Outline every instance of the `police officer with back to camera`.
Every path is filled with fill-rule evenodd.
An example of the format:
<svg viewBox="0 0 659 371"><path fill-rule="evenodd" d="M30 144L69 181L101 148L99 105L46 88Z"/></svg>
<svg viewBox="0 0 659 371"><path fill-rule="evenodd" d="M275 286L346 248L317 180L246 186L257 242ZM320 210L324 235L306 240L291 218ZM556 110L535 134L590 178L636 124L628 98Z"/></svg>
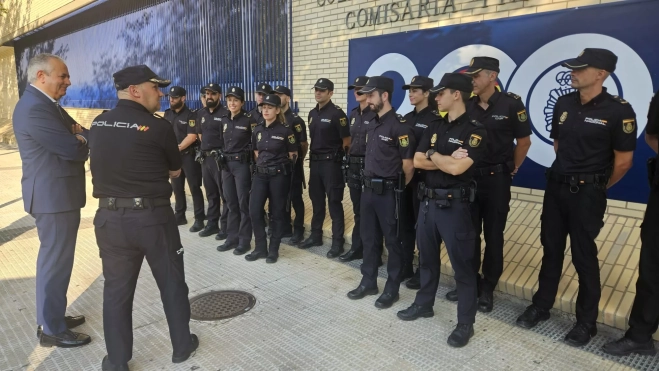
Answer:
<svg viewBox="0 0 659 371"><path fill-rule="evenodd" d="M221 86L216 83L209 83L205 88L206 107L199 111L199 121L196 125L201 144L200 148L203 156L202 171L203 182L208 201L207 224L205 228L199 232L199 236L204 237L216 234L216 240L226 240L228 209L222 187L221 170L217 161L222 153L224 143L223 136L223 126L221 122L222 118L228 114L227 109L221 105Z"/></svg>
<svg viewBox="0 0 659 371"><path fill-rule="evenodd" d="M411 278L406 282L406 288L415 289L420 289L420 270L413 271L413 265L416 237L415 227L419 211L419 200L416 196L416 191L419 182L423 181L423 170L415 169L414 176L403 193L401 206L402 222L400 239L403 247L403 260L404 268L403 279ZM403 86L402 90L408 90L408 97L411 104L416 108L403 117L404 124L410 126L415 138L415 143L418 145L425 130L433 122L440 120L441 116L429 100L433 98L430 91L434 84L433 79L425 76L414 76L410 83ZM413 148L414 153L417 148Z"/></svg>
<svg viewBox="0 0 659 371"><path fill-rule="evenodd" d="M128 370L127 362L132 358L133 335L132 316L133 298L142 263L145 256L160 291L173 348L172 362L179 363L187 360L200 344L197 336L189 333L190 307L184 273L183 252L175 215L170 205L172 189L167 178L180 176L182 162L177 139L170 123L153 115L160 107L160 99L164 95L158 88L168 86L170 82L159 77L145 65L126 67L113 75L119 101L116 108L100 115L94 121L90 130L91 166L94 197L99 199L99 208L94 219L95 233L102 261L104 281L103 306L103 324L108 355L102 361L102 370Z"/></svg>
<svg viewBox="0 0 659 371"><path fill-rule="evenodd" d="M251 115L243 110L244 102L244 91L239 87L234 86L229 88L226 94L227 107L228 111L221 119L220 123L222 127L224 144L219 163L222 170L222 182L224 194L228 207L227 238L224 244L217 247L217 251L228 251L233 249L235 255L241 255L249 251L252 235L252 226L249 211L249 191L251 187L251 175L250 166L252 161L251 138L252 131L257 125Z"/></svg>
<svg viewBox="0 0 659 371"><path fill-rule="evenodd" d="M281 102L278 96L274 94L265 96L261 104L263 117L262 124L257 125L252 134L252 140L256 162L256 173L253 178L250 200L250 214L254 229L255 247L254 251L244 257L251 262L265 257L267 263L276 263L279 257L278 253L283 233L283 225L285 221L285 209L291 186L291 173L297 160L298 148L294 134L289 127L284 125L285 118L280 107ZM268 247L263 215L266 198L272 205L273 221L274 225L269 248Z"/></svg>
<svg viewBox="0 0 659 371"><path fill-rule="evenodd" d="M366 140L368 132L374 126L377 115L370 107L367 101L368 94L358 94L368 80L368 76L360 76L354 79L353 84L348 87L348 90L353 90L355 98L358 104L350 113L349 121L350 125L351 144L344 168L346 183L349 190L353 208L354 220L354 225L351 238L351 249L347 252L339 257L340 261L348 262L353 260L362 259L363 255L363 243L360 231L360 222L361 220L360 209L362 193L362 173L365 164L366 148ZM382 246L382 238L379 238L378 246Z"/></svg>
<svg viewBox="0 0 659 371"><path fill-rule="evenodd" d="M170 108L165 111L164 116L172 125L178 141L183 163L181 175L171 181L176 201L175 210L178 225L188 224L185 216L186 208L185 183L186 178L193 199L195 222L189 232L198 232L204 228L205 213L204 206L204 197L201 190L202 182L201 165L195 161L196 149L198 145L196 130L196 119L197 113L189 109L186 104L186 90L178 85L169 89Z"/></svg>
<svg viewBox="0 0 659 371"><path fill-rule="evenodd" d="M290 195L291 205L287 205L287 210L284 222L284 229L283 236L292 235L289 241L290 245L296 245L303 241L305 206L302 196L304 184L304 175L303 162L308 150L307 132L306 125L303 119L299 116L290 108L291 96L291 90L285 86L279 85L274 88L274 93L281 99L281 108L286 119L286 123L295 135L296 141L298 145L298 158L292 176L292 185ZM295 219L291 222L291 209L295 210Z"/></svg>
<svg viewBox="0 0 659 371"><path fill-rule="evenodd" d="M629 319L629 328L622 338L604 345L602 350L610 355L623 356L635 353L645 355L655 355L656 351L652 335L657 331L659 324L659 273L659 231L657 227L659 223L659 174L658 170L659 156L656 156L648 161L648 177L650 184L650 193L644 218L641 228L641 245L639 263L639 273L636 285L636 294ZM646 129L645 140L655 153L659 153L659 92L657 92L651 102Z"/></svg>
<svg viewBox="0 0 659 371"><path fill-rule="evenodd" d="M503 271L503 259L504 233L511 195L510 189L513 177L517 172L525 158L531 144L530 138L531 130L526 109L519 96L511 92L503 93L496 89L499 66L499 60L489 57L476 57L471 60L470 66L464 73L473 78L473 96L467 106L469 116L484 125L488 133L487 152L474 166L474 178L478 185L478 190L475 201L472 205L472 212L476 233L473 263L479 285L479 294L478 311L489 312L493 310L493 292ZM483 275L482 280L478 273L481 268L481 232L483 232L486 244L482 266ZM445 296L452 301L457 301L457 290L452 290Z"/></svg>
<svg viewBox="0 0 659 371"><path fill-rule="evenodd" d="M257 86L254 95L256 105L249 113L254 120L258 123L262 123L261 104L265 96L269 94L274 94L272 87L266 83L262 83Z"/></svg>
<svg viewBox="0 0 659 371"><path fill-rule="evenodd" d="M317 104L315 108L310 111L308 118L311 141L309 195L312 202L313 214L311 225L311 235L299 247L304 249L322 245L323 224L326 214L326 197L332 224L332 245L327 254L328 259L337 257L343 252L344 238L344 215L342 203L345 184L343 180L342 167L344 152L349 149L351 140L347 117L341 108L333 103L331 99L334 88L333 81L321 77L314 85L315 97Z"/></svg>
<svg viewBox="0 0 659 371"><path fill-rule="evenodd" d="M637 132L635 113L628 102L617 96L610 95L602 84L616 68L617 56L608 50L587 48L575 59L565 61L562 65L571 70L572 86L576 91L559 98L554 108L551 133L556 153L556 159L547 173L547 182L541 218L541 240L544 255L539 275L539 287L532 299L532 303L517 320L517 324L529 329L550 317L549 310L553 307L563 269L566 239L569 234L573 262L579 278L579 292L576 303L576 324L565 338L566 344L574 346L584 346L597 332L596 323L601 292L598 250L595 240L604 224L603 219L607 202L607 190L621 179L632 165L633 152L636 148Z"/></svg>
<svg viewBox="0 0 659 371"><path fill-rule="evenodd" d="M364 255L361 267L362 279L358 287L347 294L350 299L361 299L367 295L374 295L378 293L377 279L380 250L377 243L383 235L388 254L387 270L388 276L383 293L375 302L376 307L382 309L391 307L399 298L399 287L402 280L403 268L402 246L399 242L398 236L400 229L400 195L413 176L414 170L413 162L415 143L412 131L408 126L401 124L402 117L397 114L390 104L394 85L392 79L380 76L369 77L367 84L357 93L368 96L368 105L377 115L367 141L360 214L361 214L360 232L364 245Z"/></svg>
<svg viewBox="0 0 659 371"><path fill-rule="evenodd" d="M449 112L441 122L434 122L425 130L414 157L414 167L425 171L425 180L419 184L417 193L421 200L417 229L417 239L420 256L421 285L414 302L408 309L398 312L398 317L403 320L414 320L420 317L434 317L433 307L439 282L440 268L440 244L444 241L458 288L458 324L447 340L449 346L458 347L465 346L474 333L473 326L475 321L477 302L477 284L472 262L474 251L475 230L470 216L470 204L475 196L472 167L486 153L486 128L470 118L466 110L472 88L472 79L467 75L456 73L447 73L432 91L437 93L438 110ZM467 148L470 156L460 156L461 148Z"/></svg>

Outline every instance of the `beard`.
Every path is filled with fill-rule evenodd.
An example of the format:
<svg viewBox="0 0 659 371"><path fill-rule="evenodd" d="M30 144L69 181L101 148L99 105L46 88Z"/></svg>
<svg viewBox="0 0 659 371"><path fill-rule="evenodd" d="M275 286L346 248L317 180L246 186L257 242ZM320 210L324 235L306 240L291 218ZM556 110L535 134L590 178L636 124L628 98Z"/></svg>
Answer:
<svg viewBox="0 0 659 371"><path fill-rule="evenodd" d="M378 113L383 109L384 103L382 100L379 103L375 104L375 103L371 105L372 107L372 111L377 114Z"/></svg>
<svg viewBox="0 0 659 371"><path fill-rule="evenodd" d="M219 104L219 100L217 101L216 101L212 99L207 99L206 101L206 105L207 107L212 109L216 108Z"/></svg>
<svg viewBox="0 0 659 371"><path fill-rule="evenodd" d="M178 110L182 108L184 104L183 102L179 102L175 104L170 104L170 108L174 110Z"/></svg>

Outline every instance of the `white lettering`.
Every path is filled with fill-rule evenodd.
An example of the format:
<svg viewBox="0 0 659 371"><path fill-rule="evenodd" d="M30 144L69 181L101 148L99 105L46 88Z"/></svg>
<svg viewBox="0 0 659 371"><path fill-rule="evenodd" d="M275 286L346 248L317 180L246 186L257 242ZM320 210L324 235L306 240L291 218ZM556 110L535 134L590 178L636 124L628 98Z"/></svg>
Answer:
<svg viewBox="0 0 659 371"><path fill-rule="evenodd" d="M321 122L324 122L331 123L331 119L321 119Z"/></svg>
<svg viewBox="0 0 659 371"><path fill-rule="evenodd" d="M271 138L273 139L284 140L284 138L279 136L272 136Z"/></svg>
<svg viewBox="0 0 659 371"><path fill-rule="evenodd" d="M599 119L586 117L584 121L586 123L590 123L594 124L603 125L605 126L608 123L606 122L608 121Z"/></svg>
<svg viewBox="0 0 659 371"><path fill-rule="evenodd" d="M392 139L388 137L381 135L379 135L379 138L383 141L389 142L393 140Z"/></svg>
<svg viewBox="0 0 659 371"><path fill-rule="evenodd" d="M448 142L454 144L462 145L463 143L464 142L454 138L449 138Z"/></svg>

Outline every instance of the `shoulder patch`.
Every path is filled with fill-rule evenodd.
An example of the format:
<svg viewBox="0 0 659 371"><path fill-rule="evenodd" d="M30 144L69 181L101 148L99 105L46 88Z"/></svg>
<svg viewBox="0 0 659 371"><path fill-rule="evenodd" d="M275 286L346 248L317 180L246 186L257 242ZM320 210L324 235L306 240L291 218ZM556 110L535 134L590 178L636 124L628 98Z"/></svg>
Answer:
<svg viewBox="0 0 659 371"><path fill-rule="evenodd" d="M402 123L405 123L406 121L406 120L402 115L398 114L397 115L398 120Z"/></svg>
<svg viewBox="0 0 659 371"><path fill-rule="evenodd" d="M628 101L627 101L620 97L616 95L614 95L612 96L613 100L614 100L622 104L628 104Z"/></svg>
<svg viewBox="0 0 659 371"><path fill-rule="evenodd" d="M288 135L288 139L291 144L295 144L296 143L295 136L294 134L290 134L292 135Z"/></svg>
<svg viewBox="0 0 659 371"><path fill-rule="evenodd" d="M191 127L195 127L196 122L194 121L196 120L193 119L189 120L189 126Z"/></svg>
<svg viewBox="0 0 659 371"><path fill-rule="evenodd" d="M482 140L482 137L478 135L474 134L471 134L469 141L469 145L474 148L479 146Z"/></svg>
<svg viewBox="0 0 659 371"><path fill-rule="evenodd" d="M479 122L476 120L471 120L470 123L475 126L478 127L482 127L483 125Z"/></svg>
<svg viewBox="0 0 659 371"><path fill-rule="evenodd" d="M521 100L521 97L520 96L515 94L516 93L508 92L506 94L511 97L515 99Z"/></svg>

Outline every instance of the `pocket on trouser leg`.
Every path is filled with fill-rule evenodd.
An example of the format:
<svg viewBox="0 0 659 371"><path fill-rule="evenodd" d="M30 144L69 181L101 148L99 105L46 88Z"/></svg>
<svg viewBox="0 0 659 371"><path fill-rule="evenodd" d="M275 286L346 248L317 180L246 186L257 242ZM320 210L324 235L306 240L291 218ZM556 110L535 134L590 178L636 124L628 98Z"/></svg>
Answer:
<svg viewBox="0 0 659 371"><path fill-rule="evenodd" d="M328 196L328 201L333 202L333 201L338 202L342 202L344 194L344 189L345 189L343 184L337 186L335 186L331 188L329 193Z"/></svg>
<svg viewBox="0 0 659 371"><path fill-rule="evenodd" d="M474 256L474 249L475 231L470 231L468 232L455 232L455 236L458 246L459 253L462 258L466 260L471 260Z"/></svg>

